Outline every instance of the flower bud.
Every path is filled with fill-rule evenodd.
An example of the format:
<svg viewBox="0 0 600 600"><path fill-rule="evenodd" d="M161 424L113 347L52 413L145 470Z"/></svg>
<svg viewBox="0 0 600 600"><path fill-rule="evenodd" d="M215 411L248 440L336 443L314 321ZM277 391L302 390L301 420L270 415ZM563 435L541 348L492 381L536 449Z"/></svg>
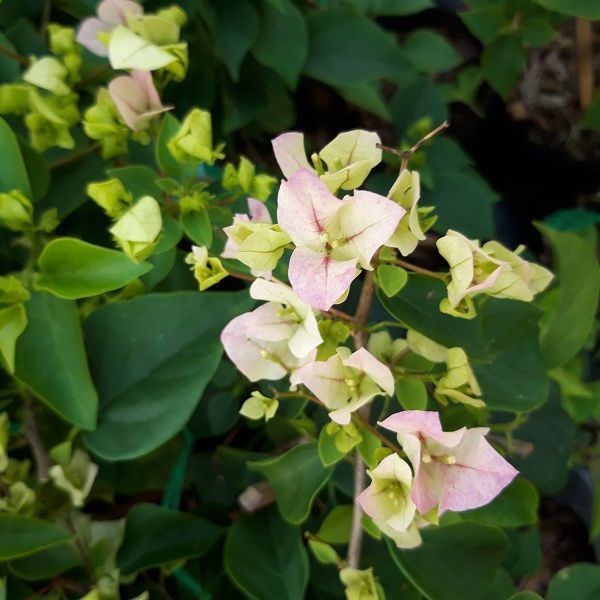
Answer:
<svg viewBox="0 0 600 600"><path fill-rule="evenodd" d="M69 86L66 82L68 75L67 69L61 61L53 57L46 56L33 61L28 69L23 75L23 80L42 89L46 90L56 95L61 96L69 94L71 90Z"/></svg>
<svg viewBox="0 0 600 600"><path fill-rule="evenodd" d="M221 152L223 145L213 148L211 116L209 112L198 109L193 109L184 120L177 134L169 140L167 145L170 152L175 159L180 162L195 161L200 161L210 165L214 164L215 160L224 157Z"/></svg>
<svg viewBox="0 0 600 600"><path fill-rule="evenodd" d="M88 184L87 190L87 195L102 208L109 217L114 218L120 217L132 203L132 196L124 187L122 183L119 179L115 178L101 182L97 182Z"/></svg>
<svg viewBox="0 0 600 600"><path fill-rule="evenodd" d="M279 404L279 402L275 399L267 397L255 390L251 395L243 404L239 412L241 415L253 420L259 420L264 418L265 422L269 420L276 414Z"/></svg>
<svg viewBox="0 0 600 600"><path fill-rule="evenodd" d="M32 225L33 208L31 203L27 197L18 190L13 190L7 193L0 193L0 225L17 232L22 231Z"/></svg>
<svg viewBox="0 0 600 600"><path fill-rule="evenodd" d="M198 283L201 292L211 287L223 279L229 274L217 257L208 257L208 251L206 247L192 246L192 252L186 258L186 263L192 265L194 276Z"/></svg>
<svg viewBox="0 0 600 600"><path fill-rule="evenodd" d="M366 570L359 570L348 567L340 570L340 578L345 588L346 600L385 600L385 595L383 590L375 578L372 567Z"/></svg>
<svg viewBox="0 0 600 600"><path fill-rule="evenodd" d="M90 492L98 471L98 466L90 461L89 456L82 450L76 449L73 453L67 465L54 465L49 470L49 474L56 487L61 489L68 494L74 507L82 507L86 499Z"/></svg>
<svg viewBox="0 0 600 600"><path fill-rule="evenodd" d="M106 159L121 155L126 154L127 150L128 129L120 121L116 107L111 99L107 89L101 88L98 93L95 104L86 111L84 115L83 127L86 135L92 139L100 141L102 148L102 156Z"/></svg>

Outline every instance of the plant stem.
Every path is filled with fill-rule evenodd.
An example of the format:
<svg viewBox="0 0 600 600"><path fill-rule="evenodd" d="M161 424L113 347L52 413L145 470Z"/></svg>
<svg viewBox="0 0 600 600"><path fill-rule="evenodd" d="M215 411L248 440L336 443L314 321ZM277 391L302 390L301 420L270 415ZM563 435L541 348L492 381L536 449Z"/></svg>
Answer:
<svg viewBox="0 0 600 600"><path fill-rule="evenodd" d="M49 477L49 469L52 463L50 457L39 432L36 421L33 407L27 395L26 391L23 396L25 415L25 436L31 448L36 466L38 481L41 483L48 481Z"/></svg>
<svg viewBox="0 0 600 600"><path fill-rule="evenodd" d="M354 493L351 532L348 550L347 561L350 568L359 569L363 536L362 521L362 510L357 500L360 493L364 490L366 482L366 473L365 466L359 451L355 449L354 458ZM372 271L367 271L364 280L356 312L354 318L357 329L353 334L356 349L360 349L366 345L367 337L364 330L368 321L374 294L374 280ZM365 405L358 411L359 417L368 424L370 409L370 405Z"/></svg>
<svg viewBox="0 0 600 600"><path fill-rule="evenodd" d="M0 53L14 61L24 66L29 66L29 60L25 57L17 53L2 45L0 45Z"/></svg>
<svg viewBox="0 0 600 600"><path fill-rule="evenodd" d="M356 420L360 425L366 429L376 437L386 446L394 452L401 455L405 455L402 449L391 441L381 432L377 428L372 425L360 415L356 415Z"/></svg>
<svg viewBox="0 0 600 600"><path fill-rule="evenodd" d="M52 162L49 166L51 170L76 162L82 158L93 152L100 147L100 143L93 143L78 151L64 156Z"/></svg>
<svg viewBox="0 0 600 600"><path fill-rule="evenodd" d="M446 274L439 272L435 272L422 267L420 267L404 260L396 258L391 262L408 270L434 278L444 281L446 278Z"/></svg>

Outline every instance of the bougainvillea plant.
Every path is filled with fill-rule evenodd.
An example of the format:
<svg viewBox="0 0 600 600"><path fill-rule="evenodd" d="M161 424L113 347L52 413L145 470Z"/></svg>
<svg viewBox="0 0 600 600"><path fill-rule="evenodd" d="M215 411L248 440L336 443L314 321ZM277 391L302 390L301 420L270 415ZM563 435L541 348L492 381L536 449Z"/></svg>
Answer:
<svg viewBox="0 0 600 600"><path fill-rule="evenodd" d="M263 164L277 163L281 172L268 173L244 156L233 156L213 131L212 115L199 106L183 112L173 99L194 58L185 39L186 11L175 5L155 9L132 0L103 0L74 26L47 24L35 55L11 54L19 69L0 89L0 350L0 599L251 598L259 600L425 598L436 600L508 598L532 568L526 558L540 545L535 526L539 495L530 478L528 423L542 421L551 379L572 390L571 364L588 336L599 279L591 232L581 236L538 225L558 255L558 280L523 245L513 250L494 240L480 241L449 227L443 235L433 234L437 206L422 206L417 154L440 137L447 124L426 132L410 146L388 148L375 131L345 130L313 154L302 132L277 134ZM580 261L593 285L583 287L575 309L590 316L582 328L570 328L565 271ZM394 166L390 186L377 178ZM236 42L225 30L219 44Z"/></svg>

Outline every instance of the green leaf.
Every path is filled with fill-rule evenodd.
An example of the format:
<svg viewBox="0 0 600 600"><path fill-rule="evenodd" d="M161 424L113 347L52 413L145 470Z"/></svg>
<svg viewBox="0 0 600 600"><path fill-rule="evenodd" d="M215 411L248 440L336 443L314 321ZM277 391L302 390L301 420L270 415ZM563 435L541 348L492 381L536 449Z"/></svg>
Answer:
<svg viewBox="0 0 600 600"><path fill-rule="evenodd" d="M375 81L385 77L393 78L405 75L413 70L403 58L393 38L371 20L349 9L343 8L332 8L312 13L308 19L310 38L310 49L308 58L304 68L304 73L325 83L335 86L342 86Z"/></svg>
<svg viewBox="0 0 600 600"><path fill-rule="evenodd" d="M411 33L402 46L402 50L404 55L408 60L418 71L426 73L437 73L451 70L455 68L464 61L449 42L442 36L432 31L423 29L419 29Z"/></svg>
<svg viewBox="0 0 600 600"><path fill-rule="evenodd" d="M330 478L332 470L323 466L317 447L317 443L312 442L297 446L280 456L262 461L249 463L249 467L261 473L266 477L274 491L279 510L284 519L294 524L302 523L308 517L315 497Z"/></svg>
<svg viewBox="0 0 600 600"><path fill-rule="evenodd" d="M425 117L429 117L434 125L440 124L448 117L448 111L441 88L428 77L421 77L398 91L392 101L391 108L394 127L399 135L405 133L410 126Z"/></svg>
<svg viewBox="0 0 600 600"><path fill-rule="evenodd" d="M81 557L78 552L74 543L61 543L46 549L35 553L34 555L12 560L9 564L10 571L18 577L27 581L38 581L51 578L73 568L83 566L83 562Z"/></svg>
<svg viewBox="0 0 600 600"><path fill-rule="evenodd" d="M131 300L106 305L95 311L85 324L85 330L92 371L100 396L100 414L97 430L86 435L86 443L93 452L108 460L123 460L141 456L156 448L180 431L193 412L205 388L218 366L222 352L219 336L225 324L235 316L251 307L251 300L244 293L178 292L163 294L151 294Z"/></svg>
<svg viewBox="0 0 600 600"><path fill-rule="evenodd" d="M327 432L327 428L323 427L320 432L318 440L318 452L322 465L326 467L332 466L341 460L346 456L347 452L338 449L335 443L335 435L331 435Z"/></svg>
<svg viewBox="0 0 600 600"><path fill-rule="evenodd" d="M68 532L47 521L37 518L0 513L0 530L2 534L0 538L0 561L9 560L29 555L45 549L51 546L68 541L71 537Z"/></svg>
<svg viewBox="0 0 600 600"><path fill-rule="evenodd" d="M203 210L199 212L195 211L184 214L181 218L181 223L186 234L197 246L205 246L209 249L212 244L213 238L213 231L210 217L207 210Z"/></svg>
<svg viewBox="0 0 600 600"><path fill-rule="evenodd" d="M379 117L387 122L391 122L392 118L389 108L380 91L380 86L378 82L363 82L361 83L344 85L336 87L337 92L347 101Z"/></svg>
<svg viewBox="0 0 600 600"><path fill-rule="evenodd" d="M117 562L120 569L125 574L188 558L201 556L207 553L221 536L224 529L203 518L151 504L144 503L134 506L127 515L124 539L118 553Z"/></svg>
<svg viewBox="0 0 600 600"><path fill-rule="evenodd" d="M581 127L585 129L596 131L600 130L600 89L597 89L590 104L587 108L584 116L581 122Z"/></svg>
<svg viewBox="0 0 600 600"><path fill-rule="evenodd" d="M27 326L27 315L25 310L23 304L16 304L0 310L0 354L9 373L14 373L15 367L15 351L17 340Z"/></svg>
<svg viewBox="0 0 600 600"><path fill-rule="evenodd" d="M170 113L166 113L163 117L160 129L155 144L155 155L156 161L161 171L167 175L177 179L182 175L182 165L177 161L173 157L168 149L167 144L171 138L177 134L182 124Z"/></svg>
<svg viewBox="0 0 600 600"><path fill-rule="evenodd" d="M399 266L386 264L381 264L376 271L378 284L387 297L394 297L406 284L408 280L408 275L406 270Z"/></svg>
<svg viewBox="0 0 600 600"><path fill-rule="evenodd" d="M32 194L25 166L17 138L10 127L4 119L0 118L0 154L3 158L2 168L0 171L0 193L9 192L16 189L22 191L27 197L32 198Z"/></svg>
<svg viewBox="0 0 600 600"><path fill-rule="evenodd" d="M591 20L600 20L600 4L589 0L533 0L538 4L547 9L572 16L578 17Z"/></svg>
<svg viewBox="0 0 600 600"><path fill-rule="evenodd" d="M536 524L539 502L539 496L534 485L524 478L519 477L501 492L492 502L487 505L461 514L466 519L480 520L499 527L519 527Z"/></svg>
<svg viewBox="0 0 600 600"><path fill-rule="evenodd" d="M506 24L506 18L503 3L495 3L480 7L474 7L467 11L460 13L460 16L471 33L482 42L485 47L489 45L500 36Z"/></svg>
<svg viewBox="0 0 600 600"><path fill-rule="evenodd" d="M398 550L389 539L388 548L393 559L406 577L429 600L454 600L467 597L471 600L486 600L496 571L500 565L507 543L506 535L498 528L473 522L464 521L460 523L422 529L423 545L409 550Z"/></svg>
<svg viewBox="0 0 600 600"><path fill-rule="evenodd" d="M291 525L282 520L274 509L270 509L250 516L243 516L230 527L225 545L224 559L226 572L234 584L251 600L297 600L304 597L308 581L309 571L308 559L299 528Z"/></svg>
<svg viewBox="0 0 600 600"><path fill-rule="evenodd" d="M90 376L79 318L75 302L60 299L46 292L34 292L25 306L28 319L28 326L18 340L16 349L15 372L16 377L29 388L55 412L70 423L87 430L95 428L98 398Z"/></svg>
<svg viewBox="0 0 600 600"><path fill-rule="evenodd" d="M127 190L132 193L134 199L147 195L149 195L157 199L162 196L161 190L155 182L159 178L159 174L149 167L141 165L133 165L123 167L107 169L107 174L109 177L119 179Z"/></svg>
<svg viewBox="0 0 600 600"><path fill-rule="evenodd" d="M350 503L346 505L339 505L334 507L325 518L316 534L319 539L332 544L345 544L349 542L350 537L353 511L353 507Z"/></svg>
<svg viewBox="0 0 600 600"><path fill-rule="evenodd" d="M233 80L238 81L240 68L244 58L258 37L259 31L259 15L250 0L230 0L225 3L220 0L206 0L202 5L201 12L214 37L215 49L223 60ZM281 48L277 51L282 53Z"/></svg>
<svg viewBox="0 0 600 600"><path fill-rule="evenodd" d="M152 266L145 262L135 262L122 252L98 246L73 238L58 238L50 242L44 249L38 260L40 273L35 280L36 289L48 291L64 299L78 299L93 296L121 288L150 270Z"/></svg>
<svg viewBox="0 0 600 600"><path fill-rule="evenodd" d="M433 228L436 232L443 234L449 229L456 229L468 237L477 238L495 238L493 204L499 199L497 195L481 177L472 169L461 170L447 170L435 172L434 190L425 190L422 201L423 205L432 205L436 207L435 214L439 216Z"/></svg>
<svg viewBox="0 0 600 600"><path fill-rule="evenodd" d="M395 383L395 394L401 406L406 410L425 410L427 405L428 396L424 381L419 379L412 379L408 377L399 377Z"/></svg>
<svg viewBox="0 0 600 600"><path fill-rule="evenodd" d="M308 55L308 31L304 17L291 0L280 0L281 4L279 8L267 3L262 3L260 18L260 33L253 47L252 52L257 61L267 67L271 68L277 73L291 90L296 88L303 67Z"/></svg>
<svg viewBox="0 0 600 600"><path fill-rule="evenodd" d="M19 146L27 173L27 178L30 183L32 192L32 198L33 202L38 202L45 197L49 189L50 183L50 171L48 163L43 156L32 148L23 139L18 138Z"/></svg>
<svg viewBox="0 0 600 600"><path fill-rule="evenodd" d="M11 58L2 54L0 57L0 81L6 83L14 81L20 74L20 70L19 63ZM5 33L0 32L0 45L12 52L16 52L16 51L13 45L4 34Z"/></svg>
<svg viewBox="0 0 600 600"><path fill-rule="evenodd" d="M562 569L554 575L548 587L546 599L551 600L595 600L600 596L600 568L598 565L586 563L577 563Z"/></svg>
<svg viewBox="0 0 600 600"><path fill-rule="evenodd" d="M520 39L513 35L508 35L497 39L485 48L482 55L481 64L483 76L490 85L504 100L517 81L523 70L526 58L526 53L522 46Z"/></svg>
<svg viewBox="0 0 600 600"><path fill-rule="evenodd" d="M398 0L367 0L368 7L367 9L368 13L377 16L405 16L414 14L435 6L432 0L403 0L399 3Z"/></svg>
<svg viewBox="0 0 600 600"><path fill-rule="evenodd" d="M510 596L509 600L545 600L540 595L534 592L528 591L517 592L517 593Z"/></svg>
<svg viewBox="0 0 600 600"><path fill-rule="evenodd" d="M418 275L409 275L409 282L395 298L387 298L382 294L378 294L380 301L389 313L409 328L414 329L443 346L464 348L482 390L483 399L491 409L521 412L528 411L543 403L547 397L549 380L541 361L538 344L538 321L541 313L539 309L530 303L489 298L478 307L478 316L470 321L439 313L439 302L447 294L442 282Z"/></svg>
<svg viewBox="0 0 600 600"><path fill-rule="evenodd" d="M551 22L551 16L547 14L542 16L535 15L524 19L521 25L521 36L523 43L526 47L537 47L542 46L552 41L557 33Z"/></svg>
<svg viewBox="0 0 600 600"><path fill-rule="evenodd" d="M553 247L558 281L558 300L542 321L540 345L546 366L550 368L562 365L576 355L586 341L593 326L600 296L600 269L596 255L596 240L592 230L588 230L592 235L579 235L573 232L558 231L537 223L537 227Z"/></svg>

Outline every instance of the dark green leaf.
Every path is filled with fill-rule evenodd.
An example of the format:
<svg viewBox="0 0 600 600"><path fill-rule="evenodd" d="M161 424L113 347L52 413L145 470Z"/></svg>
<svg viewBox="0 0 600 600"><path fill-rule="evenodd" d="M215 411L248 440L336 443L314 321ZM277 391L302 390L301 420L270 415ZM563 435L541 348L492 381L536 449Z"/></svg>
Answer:
<svg viewBox="0 0 600 600"><path fill-rule="evenodd" d="M222 534L222 528L203 518L151 504L140 504L132 508L127 515L124 540L119 550L117 561L122 573L128 574L155 566L188 558L202 556L208 552Z"/></svg>
<svg viewBox="0 0 600 600"><path fill-rule="evenodd" d="M275 510L271 509L249 516L245 516L233 524L229 530L225 546L225 567L228 575L235 585L251 600L297 600L304 598L309 574L308 560L299 528L283 521Z"/></svg>
<svg viewBox="0 0 600 600"><path fill-rule="evenodd" d="M15 559L35 553L54 545L68 541L70 537L68 532L47 521L37 518L0 513L0 550L0 561Z"/></svg>
<svg viewBox="0 0 600 600"><path fill-rule="evenodd" d="M50 183L50 170L47 162L42 155L32 148L20 138L18 138L19 146L27 173L28 181L30 182L32 193L32 198L34 202L38 202L45 196L48 191Z"/></svg>
<svg viewBox="0 0 600 600"><path fill-rule="evenodd" d="M445 288L441 282L426 277L411 275L408 283L398 295L390 299L379 293L379 299L390 314L406 325L444 346L453 347L459 346L465 349L483 392L483 399L490 408L519 412L528 411L543 403L548 394L548 377L542 364L538 346L538 321L541 313L538 308L528 303L490 298L478 308L478 316L470 321L439 313L439 302L445 295Z"/></svg>
<svg viewBox="0 0 600 600"><path fill-rule="evenodd" d="M33 555L18 559L12 560L9 564L10 571L21 579L29 581L37 581L51 578L67 571L73 568L83 566L83 562L81 557L78 552L74 543L61 543L47 549L37 552Z"/></svg>
<svg viewBox="0 0 600 600"><path fill-rule="evenodd" d="M430 118L435 125L442 123L448 116L447 107L440 87L427 77L422 77L398 91L392 101L391 108L394 127L398 134L403 134L412 125L424 117Z"/></svg>
<svg viewBox="0 0 600 600"><path fill-rule="evenodd" d="M86 443L93 452L108 460L121 460L140 456L156 448L178 432L190 417L219 363L223 351L218 337L227 322L251 306L249 297L244 293L179 292L164 294L152 294L124 302L109 304L95 311L85 324L85 330L93 376L98 388L101 402L98 429L86 436Z"/></svg>
<svg viewBox="0 0 600 600"><path fill-rule="evenodd" d="M122 252L87 243L75 238L58 238L51 241L44 249L38 260L40 272L35 281L35 287L52 293L64 299L78 299L97 295L120 288L149 271L153 267L147 262L135 262Z"/></svg>
<svg viewBox="0 0 600 600"><path fill-rule="evenodd" d="M453 69L459 65L462 61L460 56L449 42L442 36L432 31L423 29L419 29L410 34L402 46L403 54L414 67L419 71L427 73L437 73Z"/></svg>
<svg viewBox="0 0 600 600"><path fill-rule="evenodd" d="M504 11L504 6L500 3L494 3L480 7L474 7L460 15L463 21L472 34L480 40L486 46L490 44L499 37L506 23Z"/></svg>
<svg viewBox="0 0 600 600"><path fill-rule="evenodd" d="M24 193L27 197L32 198L32 194L25 166L17 138L10 127L4 119L0 118L0 154L3 158L2 168L0 171L0 193L9 192L13 190L19 190Z"/></svg>
<svg viewBox="0 0 600 600"><path fill-rule="evenodd" d="M156 161L160 169L165 174L172 177L177 178L182 174L182 166L173 157L167 147L167 144L171 138L177 134L181 124L172 114L166 113L163 117L159 133L156 139L155 148L155 155Z"/></svg>
<svg viewBox="0 0 600 600"><path fill-rule="evenodd" d="M600 297L600 269L596 255L596 241L594 235L579 235L573 232L558 231L546 226L540 224L536 225L552 245L559 284L558 292L559 296L556 305L548 313L542 323L540 344L545 363L550 368L563 365L579 351L586 341L592 328Z"/></svg>
<svg viewBox="0 0 600 600"><path fill-rule="evenodd" d="M16 377L28 387L54 411L66 420L83 429L93 429L96 423L97 405L97 395L90 376L76 304L71 301L63 300L45 292L35 292L26 304L28 326L18 340L16 348Z"/></svg>
<svg viewBox="0 0 600 600"><path fill-rule="evenodd" d="M550 582L546 598L549 600L596 600L600 595L600 566L594 564L584 563L578 563L565 568L556 573Z"/></svg>
<svg viewBox="0 0 600 600"><path fill-rule="evenodd" d="M485 79L490 85L502 98L506 98L509 92L515 84L523 71L526 55L519 38L513 35L509 35L497 39L484 49L481 61L482 72Z"/></svg>
<svg viewBox="0 0 600 600"><path fill-rule="evenodd" d="M467 597L471 600L487 600L490 587L497 569L500 565L507 543L506 535L498 528L487 525L467 521L450 525L422 529L423 545L409 550L399 550L388 539L388 548L393 559L406 577L429 600L454 600Z"/></svg>
<svg viewBox="0 0 600 600"><path fill-rule="evenodd" d="M183 215L181 219L181 223L186 234L196 245L209 247L212 245L213 233L211 221L207 210L189 212Z"/></svg>
<svg viewBox="0 0 600 600"><path fill-rule="evenodd" d="M331 469L324 467L319 456L317 443L302 444L275 458L262 461L249 463L251 468L261 473L266 477L274 491L278 507L284 519L295 524L305 521L309 514L315 497L331 476Z"/></svg>
<svg viewBox="0 0 600 600"><path fill-rule="evenodd" d="M351 10L342 8L334 8L316 12L310 15L308 21L310 37L310 51L304 70L306 74L327 84L342 86L374 81L384 77L395 78L413 70L403 58L393 39L371 20Z"/></svg>
<svg viewBox="0 0 600 600"><path fill-rule="evenodd" d="M233 80L237 81L239 77L240 66L244 58L256 40L259 33L259 15L250 0L229 0L225 3L220 0L206 0L202 5L201 12L213 34L216 50L223 60Z"/></svg>
<svg viewBox="0 0 600 600"><path fill-rule="evenodd" d="M591 20L600 20L600 4L594 1L586 0L533 0L538 4L549 10L551 10L568 15Z"/></svg>
<svg viewBox="0 0 600 600"><path fill-rule="evenodd" d="M261 11L260 34L257 39L252 50L254 57L262 64L273 69L277 73L290 89L295 89L308 54L308 33L305 18L291 0L280 0L280 6L275 8L272 4L262 3Z"/></svg>
<svg viewBox="0 0 600 600"><path fill-rule="evenodd" d="M363 83L351 84L343 86L337 86L336 89L341 96L349 102L379 117L387 122L391 122L392 118L389 108L380 91L380 86L378 82L361 82Z"/></svg>

